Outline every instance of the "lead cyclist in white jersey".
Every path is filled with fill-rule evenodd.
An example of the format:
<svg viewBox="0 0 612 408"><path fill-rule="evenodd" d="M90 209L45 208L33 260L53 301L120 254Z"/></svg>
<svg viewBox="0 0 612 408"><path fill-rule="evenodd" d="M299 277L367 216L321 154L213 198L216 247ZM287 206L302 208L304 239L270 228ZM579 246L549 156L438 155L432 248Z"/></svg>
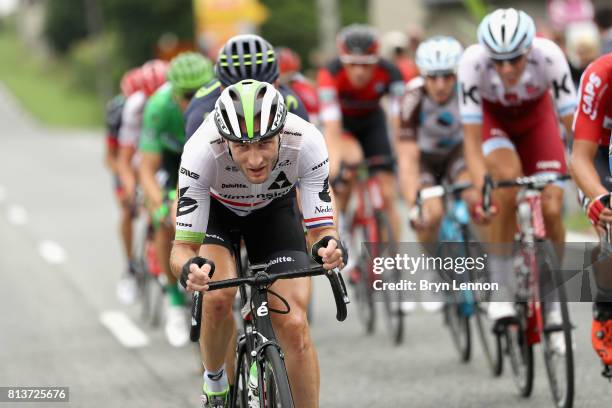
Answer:
<svg viewBox="0 0 612 408"><path fill-rule="evenodd" d="M246 79L225 89L216 103L214 114L208 116L184 147L180 168L176 234L171 256L172 271L189 290L203 291L207 289L209 265L204 265L204 259L212 260L217 265L213 281L237 277L230 238L230 231L239 230L245 243L250 263L269 263L271 272L308 266L309 262L300 218L294 203L296 182L300 183L300 199L309 242L314 243L309 253L327 269L343 266L345 258L334 223L333 203L328 184L329 163L325 140L315 126L286 111L282 95L271 84ZM310 277L276 282L271 288L287 300L292 307L289 315L272 314L273 325L286 356L286 365L296 407L317 407L319 398L319 368L306 317L307 304L310 298ZM205 370L203 387L205 407L226 407L229 389L224 361L236 332L232 309L236 288L207 293L204 297L200 343ZM277 299L270 298L270 308L282 308ZM226 371L233 373L229 364Z"/></svg>

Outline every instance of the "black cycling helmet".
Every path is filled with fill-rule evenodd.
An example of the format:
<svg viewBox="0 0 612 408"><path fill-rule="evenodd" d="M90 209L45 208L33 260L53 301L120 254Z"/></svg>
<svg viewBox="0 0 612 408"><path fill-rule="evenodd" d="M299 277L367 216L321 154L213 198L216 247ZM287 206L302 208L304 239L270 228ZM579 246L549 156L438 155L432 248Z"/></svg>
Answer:
<svg viewBox="0 0 612 408"><path fill-rule="evenodd" d="M367 25L353 24L342 29L338 35L337 44L342 62L373 63L378 61L379 40L377 35L373 28Z"/></svg>
<svg viewBox="0 0 612 408"><path fill-rule="evenodd" d="M278 78L279 74L277 59L274 49L269 42L257 35L251 34L238 35L229 39L220 50L215 66L215 72L216 76L225 88L231 85L247 79L251 79L263 82L273 83Z"/></svg>

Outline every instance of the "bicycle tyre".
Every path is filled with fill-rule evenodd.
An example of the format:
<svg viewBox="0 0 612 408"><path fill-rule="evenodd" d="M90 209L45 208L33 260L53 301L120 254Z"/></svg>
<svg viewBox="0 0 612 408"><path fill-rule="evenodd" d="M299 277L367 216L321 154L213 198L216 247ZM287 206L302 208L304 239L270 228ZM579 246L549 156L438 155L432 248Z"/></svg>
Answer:
<svg viewBox="0 0 612 408"><path fill-rule="evenodd" d="M230 408L248 408L248 386L250 366L247 356L246 345L243 341L238 346L236 364L235 370L234 383L230 397Z"/></svg>
<svg viewBox="0 0 612 408"><path fill-rule="evenodd" d="M402 291L396 291L384 290L383 295L387 326L394 344L398 345L403 342L404 332L404 314L402 308ZM380 257L385 250L392 256L397 253L397 244L393 236L393 231L387 215L381 211L376 211L375 215L378 232L377 252ZM397 283L401 281L401 271L396 268L384 271L380 276L384 282ZM382 241L386 236L387 242Z"/></svg>
<svg viewBox="0 0 612 408"><path fill-rule="evenodd" d="M462 312L461 308L460 299L456 298L452 303L446 303L444 309L445 319L451 333L451 337L454 345L459 355L461 362L465 363L469 362L471 355L471 331L469 321L469 317Z"/></svg>
<svg viewBox="0 0 612 408"><path fill-rule="evenodd" d="M263 408L293 408L294 404L290 386L283 357L282 357L278 348L274 347L266 347L264 351L264 360L263 364L264 370L264 384L259 385L260 399L263 395Z"/></svg>
<svg viewBox="0 0 612 408"><path fill-rule="evenodd" d="M509 324L505 326L505 334L507 353L509 357L514 381L520 395L525 398L529 397L533 391L534 373L534 358L533 345L528 343L527 336L527 315L526 304L520 304L517 313L517 323Z"/></svg>
<svg viewBox="0 0 612 408"><path fill-rule="evenodd" d="M371 286L368 272L371 265L370 256L364 251L362 246L360 246L362 252L359 260L354 270L349 272L350 276L350 281L354 287L358 318L365 328L366 334L370 335L375 332L376 313L373 295L373 289ZM354 239L361 237L361 242L369 242L369 236L368 231L364 225L359 225L354 228L352 235Z"/></svg>
<svg viewBox="0 0 612 408"><path fill-rule="evenodd" d="M556 407L561 408L573 408L575 380L574 375L574 362L572 332L567 301L567 296L564 285L558 282L555 271L559 270L556 253L552 244L550 241L542 242L543 250L539 252L538 267L539 265L541 275L547 268L551 273L553 285L557 292L562 321L560 327L547 324L546 320L547 314L543 313L544 330L543 337L543 345L544 359L552 397ZM551 342L551 334L562 330L565 344L565 353L561 356L554 352ZM558 374L559 373L556 368L562 369L564 376L560 381ZM559 357L559 367L556 363L556 357ZM541 310L546 310L543 302Z"/></svg>
<svg viewBox="0 0 612 408"><path fill-rule="evenodd" d="M490 292L486 291L472 290L474 302L473 309L473 314L475 321L478 335L485 359L493 377L500 377L503 371L503 361L502 338L501 333L495 331L493 322L490 321L487 314L488 303L490 296ZM470 227L466 225L461 228L467 255L475 259L485 252L478 243L478 241ZM471 269L471 282L490 282L489 276L487 270L479 271L475 269Z"/></svg>

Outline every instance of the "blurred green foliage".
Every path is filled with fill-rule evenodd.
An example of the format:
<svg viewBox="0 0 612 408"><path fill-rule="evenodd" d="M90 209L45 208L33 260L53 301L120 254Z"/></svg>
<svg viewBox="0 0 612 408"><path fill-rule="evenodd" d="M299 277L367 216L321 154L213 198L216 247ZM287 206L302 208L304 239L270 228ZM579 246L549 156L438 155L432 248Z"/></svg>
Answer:
<svg viewBox="0 0 612 408"><path fill-rule="evenodd" d="M57 59L45 59L32 53L30 49L20 42L14 30L9 27L3 27L0 32L0 77L2 82L21 103L28 112L39 121L47 125L63 127L102 127L104 118L103 106L94 92L75 86L72 65Z"/></svg>
<svg viewBox="0 0 612 408"><path fill-rule="evenodd" d="M310 66L309 55L318 47L319 37L317 0L302 0L298 1L276 0L260 0L269 10L268 20L261 27L260 33L274 46L289 46L301 56L303 65L306 69ZM368 0L338 0L340 27L352 23L363 23L367 21Z"/></svg>
<svg viewBox="0 0 612 408"><path fill-rule="evenodd" d="M169 32L175 34L179 39L193 41L193 19L192 0L97 0L101 7L104 30L112 32L118 37L117 47L113 49L118 57L130 66L138 65L155 56L157 42L161 35ZM44 34L51 48L61 54L67 54L74 45L87 36L88 32L85 4L86 0L48 0Z"/></svg>

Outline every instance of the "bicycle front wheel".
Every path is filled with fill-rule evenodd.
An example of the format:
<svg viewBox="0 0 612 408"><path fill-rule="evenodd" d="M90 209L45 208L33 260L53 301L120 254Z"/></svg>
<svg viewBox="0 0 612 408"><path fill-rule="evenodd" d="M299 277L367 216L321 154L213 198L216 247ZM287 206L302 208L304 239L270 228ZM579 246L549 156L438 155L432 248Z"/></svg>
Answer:
<svg viewBox="0 0 612 408"><path fill-rule="evenodd" d="M283 357L281 357L280 351L275 347L265 347L265 360L263 366L264 369L263 384L259 386L260 396L263 396L262 407L267 408L293 408L294 406L292 395L286 370Z"/></svg>
<svg viewBox="0 0 612 408"><path fill-rule="evenodd" d="M534 370L533 345L528 342L527 335L527 305L524 303L519 303L517 309L517 324L508 324L505 328L505 335L507 351L510 361L513 377L518 390L522 397L530 397L533 388Z"/></svg>
<svg viewBox="0 0 612 408"><path fill-rule="evenodd" d="M547 241L543 243L544 247L538 255L538 265L540 269L540 276L552 282L552 297L554 301L542 302L542 311L549 311L553 308L557 308L554 314L560 315L561 320L551 321L551 313L543 313L543 351L547 374L554 403L559 408L569 408L573 407L574 391L574 365L572 331L569 315L567 296L564 285L559 282L556 273L559 269L556 254L551 243ZM551 294L542 293L542 299ZM546 285L542 285L543 290Z"/></svg>
<svg viewBox="0 0 612 408"><path fill-rule="evenodd" d="M402 291L384 290L383 295L385 310L385 315L388 328L392 341L397 345L401 344L403 340L404 328L403 319L404 321L404 313L402 309ZM385 252L387 256L395 256L398 252L397 243L394 238L390 222L386 214L380 210L375 213L378 228L377 256L382 256ZM391 283L399 283L401 280L401 271L397 268L393 268L380 275L383 281Z"/></svg>
<svg viewBox="0 0 612 408"><path fill-rule="evenodd" d="M238 346L234 383L230 397L230 408L248 408L248 386L250 366L245 343L241 342Z"/></svg>

